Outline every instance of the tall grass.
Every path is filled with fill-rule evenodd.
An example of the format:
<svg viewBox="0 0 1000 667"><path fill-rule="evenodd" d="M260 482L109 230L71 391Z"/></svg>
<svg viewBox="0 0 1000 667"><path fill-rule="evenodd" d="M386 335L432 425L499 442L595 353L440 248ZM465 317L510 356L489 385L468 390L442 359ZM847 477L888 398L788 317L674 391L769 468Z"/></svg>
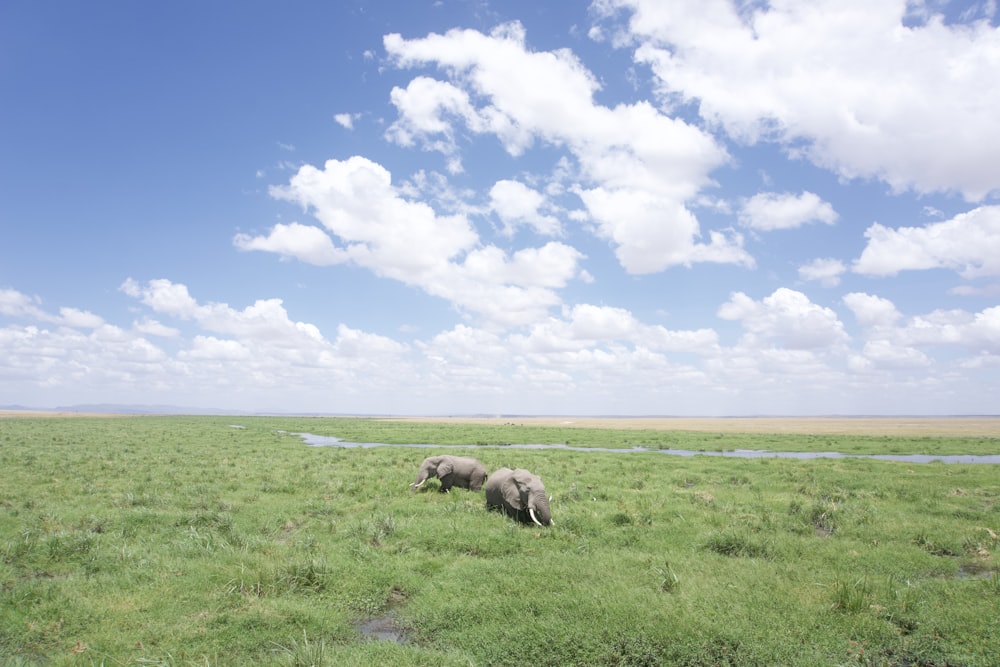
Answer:
<svg viewBox="0 0 1000 667"><path fill-rule="evenodd" d="M469 449L490 468L526 467L541 475L553 497L554 528L527 527L485 510L483 494L458 489L439 495L434 485L411 496L408 486L427 450L399 448L347 449L305 447L293 432L309 432L370 441L477 443L552 441L553 431L477 426L457 430L409 424L399 431L380 420L207 417L0 419L0 664L45 665L396 665L989 665L1000 653L1000 562L1000 476L994 466L895 463L869 460L750 460L549 450ZM664 444L693 449L685 434L560 433L558 437L607 446ZM359 625L375 617L393 625L400 642L365 639ZM787 437L777 447L791 450L812 447L810 436ZM887 441L895 448L936 447L929 438L917 443Z"/></svg>

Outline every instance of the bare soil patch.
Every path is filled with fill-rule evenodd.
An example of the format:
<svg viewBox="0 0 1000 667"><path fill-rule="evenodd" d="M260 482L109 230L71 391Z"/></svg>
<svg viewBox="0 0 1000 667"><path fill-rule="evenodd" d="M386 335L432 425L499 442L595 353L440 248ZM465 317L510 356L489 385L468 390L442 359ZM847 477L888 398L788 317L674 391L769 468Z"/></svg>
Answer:
<svg viewBox="0 0 1000 667"><path fill-rule="evenodd" d="M391 418L396 421L460 423L492 425L570 427L627 430L655 430L739 433L836 434L840 435L901 436L1000 437L1000 417L743 417L721 418L669 417L529 417L423 417Z"/></svg>

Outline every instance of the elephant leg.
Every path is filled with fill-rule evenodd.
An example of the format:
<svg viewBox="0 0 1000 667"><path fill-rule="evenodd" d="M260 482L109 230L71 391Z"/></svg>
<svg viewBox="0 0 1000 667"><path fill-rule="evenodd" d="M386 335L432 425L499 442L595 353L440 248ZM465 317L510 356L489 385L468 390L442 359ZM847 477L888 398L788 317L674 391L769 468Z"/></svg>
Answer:
<svg viewBox="0 0 1000 667"><path fill-rule="evenodd" d="M470 480L469 489L473 491L480 491L486 478L483 476L473 476Z"/></svg>

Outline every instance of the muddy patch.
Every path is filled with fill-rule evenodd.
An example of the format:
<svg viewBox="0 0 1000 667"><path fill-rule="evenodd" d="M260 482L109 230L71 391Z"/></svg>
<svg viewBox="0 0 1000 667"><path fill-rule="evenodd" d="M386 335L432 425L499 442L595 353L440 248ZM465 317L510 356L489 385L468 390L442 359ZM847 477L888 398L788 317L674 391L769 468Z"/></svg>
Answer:
<svg viewBox="0 0 1000 667"><path fill-rule="evenodd" d="M390 612L383 616L358 622L356 627L362 638L374 641L385 641L400 644L407 644L409 640L405 631L400 627L394 614Z"/></svg>
<svg viewBox="0 0 1000 667"><path fill-rule="evenodd" d="M957 578L962 579L976 579L989 580L997 574L987 563L973 562L960 565L957 572Z"/></svg>
<svg viewBox="0 0 1000 667"><path fill-rule="evenodd" d="M401 589L394 586L387 600L385 613L380 616L357 620L354 626L364 640L392 642L401 645L410 643L410 638L405 628L396 616L395 610L406 601L408 595Z"/></svg>

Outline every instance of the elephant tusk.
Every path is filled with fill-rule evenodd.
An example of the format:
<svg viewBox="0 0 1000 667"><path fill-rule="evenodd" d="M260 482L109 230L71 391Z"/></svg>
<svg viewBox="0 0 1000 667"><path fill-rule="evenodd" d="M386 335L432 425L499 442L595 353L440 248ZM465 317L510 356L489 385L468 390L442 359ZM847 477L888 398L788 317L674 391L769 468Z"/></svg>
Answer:
<svg viewBox="0 0 1000 667"><path fill-rule="evenodd" d="M419 488L423 485L426 480L424 480L419 483L415 484L411 484L411 486L415 489Z"/></svg>
<svg viewBox="0 0 1000 667"><path fill-rule="evenodd" d="M543 527L543 523L542 525L537 519L534 512L533 508L528 507L530 508L528 509L530 517L534 523L541 527Z"/></svg>

